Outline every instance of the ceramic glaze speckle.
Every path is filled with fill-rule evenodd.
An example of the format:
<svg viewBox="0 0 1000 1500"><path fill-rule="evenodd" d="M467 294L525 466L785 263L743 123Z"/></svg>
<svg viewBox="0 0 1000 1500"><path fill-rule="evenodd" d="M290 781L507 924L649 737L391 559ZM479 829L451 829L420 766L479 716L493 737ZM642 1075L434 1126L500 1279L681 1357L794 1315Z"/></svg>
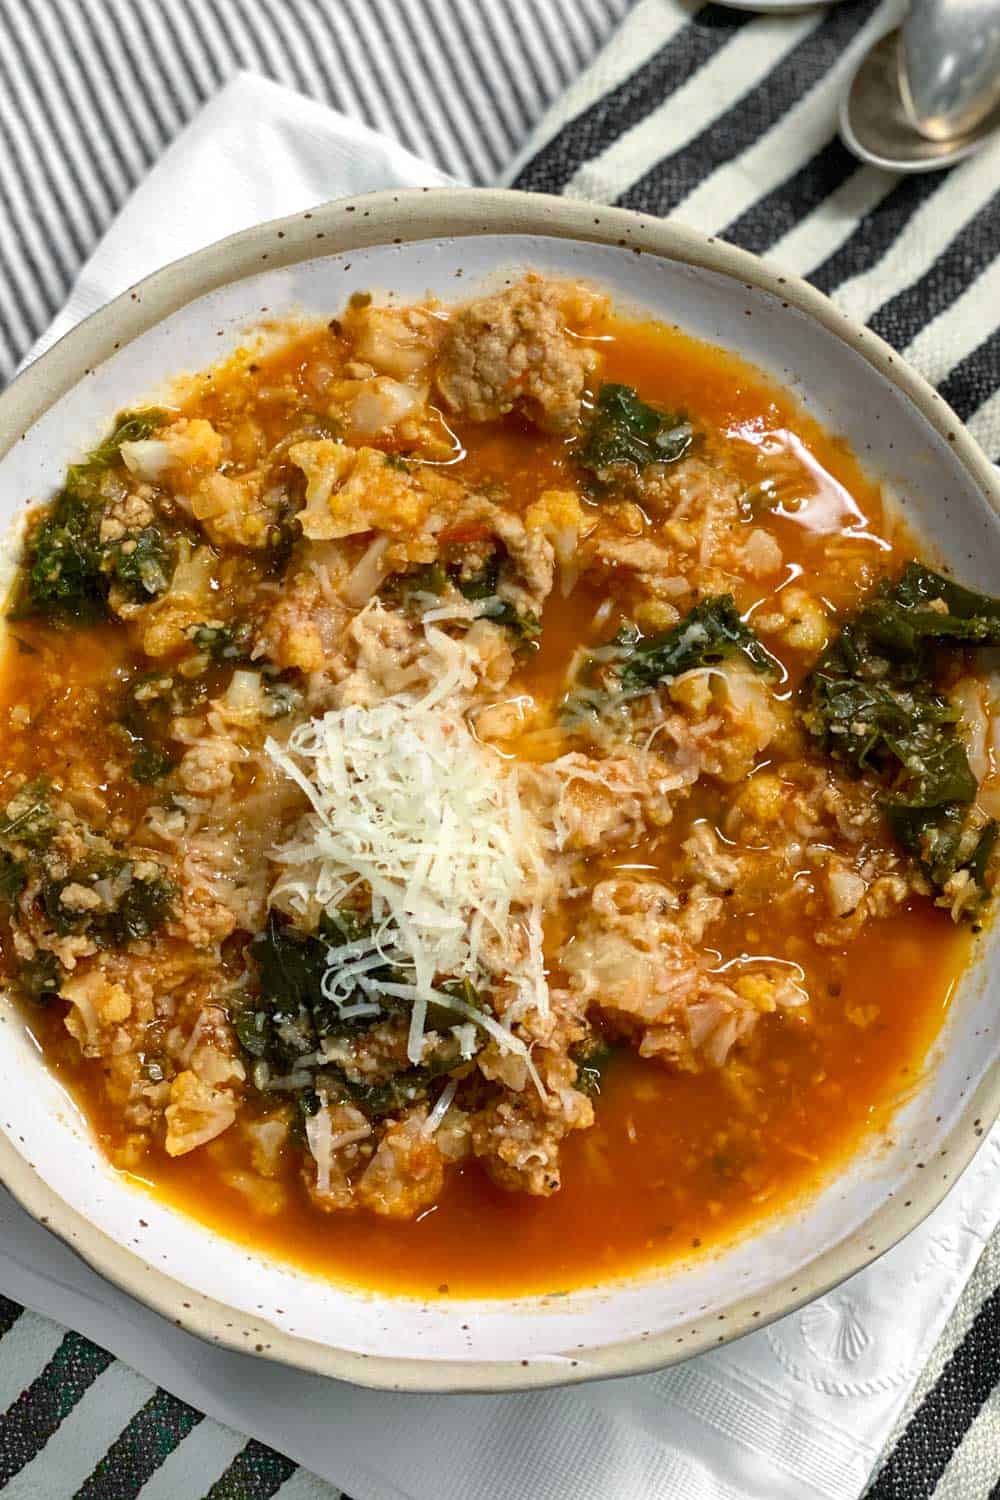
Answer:
<svg viewBox="0 0 1000 1500"><path fill-rule="evenodd" d="M991 587L1000 555L999 489L992 469L940 399L872 335L863 335L806 285L773 273L747 255L670 226L611 210L597 219L585 205L513 194L436 189L336 204L245 233L163 271L81 326L32 368L0 400L0 521L9 526L26 497L50 493L65 466L122 405L237 345L259 317L333 313L354 289L393 291L406 300L431 292L453 300L458 277L469 294L527 267L598 281L624 309L640 310L746 357L788 384L821 422L839 433L904 500L910 523L974 586ZM0 1029L0 1083L10 1107L0 1140L0 1174L17 1197L112 1279L178 1323L217 1342L388 1389L513 1389L648 1370L714 1346L793 1309L860 1267L919 1221L941 1197L1000 1108L1000 1046L990 1030L989 933L958 994L923 1087L897 1116L893 1141L854 1165L803 1211L708 1260L550 1299L431 1302L342 1289L248 1253L128 1186L106 1164L17 1024ZM846 1301L798 1324L814 1369L826 1349L865 1382L865 1329ZM945 1153L947 1171L926 1170Z"/></svg>

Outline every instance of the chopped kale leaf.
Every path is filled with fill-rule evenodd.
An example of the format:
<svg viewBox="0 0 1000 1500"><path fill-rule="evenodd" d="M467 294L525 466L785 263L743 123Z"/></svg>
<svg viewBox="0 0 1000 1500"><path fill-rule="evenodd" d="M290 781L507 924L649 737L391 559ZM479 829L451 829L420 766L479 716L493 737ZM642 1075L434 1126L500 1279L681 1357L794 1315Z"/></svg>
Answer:
<svg viewBox="0 0 1000 1500"><path fill-rule="evenodd" d="M46 950L40 950L34 957L19 964L16 977L18 986L22 994L33 1003L44 1006L58 993L62 975L61 967L54 953Z"/></svg>
<svg viewBox="0 0 1000 1500"><path fill-rule="evenodd" d="M682 414L663 412L643 402L632 387L620 384L605 384L600 389L586 430L581 441L574 450L574 458L579 466L593 475L604 486L623 468L637 474L650 464L668 464L678 461L688 452L694 439L694 428Z"/></svg>
<svg viewBox="0 0 1000 1500"><path fill-rule="evenodd" d="M380 595L389 602L410 611L423 612L429 605L429 601L438 599L447 591L448 577L441 563L436 561L414 567L403 573L393 574L384 582Z"/></svg>
<svg viewBox="0 0 1000 1500"><path fill-rule="evenodd" d="M286 572L297 543L303 534L296 508L290 502L281 506L275 520L268 526L264 553L265 571L269 576L280 577Z"/></svg>
<svg viewBox="0 0 1000 1500"><path fill-rule="evenodd" d="M473 983L469 977L447 980L435 986L439 991L477 1010L491 1013L492 1007L489 1000ZM427 1029L446 1033L452 1030L461 1017L445 1004L432 1001L427 1005L426 1022ZM485 1042L485 1036L480 1036L477 1030L477 1041L473 1050L477 1051Z"/></svg>
<svg viewBox="0 0 1000 1500"><path fill-rule="evenodd" d="M207 697L207 687L201 678L166 672L142 674L125 679L116 728L131 752L130 773L139 784L151 784L161 779L178 763L179 753L170 742L171 722L176 715L192 712Z"/></svg>
<svg viewBox="0 0 1000 1500"><path fill-rule="evenodd" d="M40 890L41 905L51 926L60 935L77 932L85 933L102 947L122 948L134 940L146 938L159 929L172 913L176 890L161 867L144 860L140 866L127 859L97 855L88 861L74 866L65 874L46 879Z"/></svg>
<svg viewBox="0 0 1000 1500"><path fill-rule="evenodd" d="M12 615L16 618L37 613L86 621L100 618L106 610L107 581L101 567L98 513L92 505L66 488L54 501L30 537L21 585Z"/></svg>
<svg viewBox="0 0 1000 1500"><path fill-rule="evenodd" d="M321 982L329 966L327 955L331 944L318 936L303 935L273 912L269 916L267 928L251 941L250 952L257 966L261 1000L277 1008L279 1014L292 1014L303 1008L311 1012L318 1005L322 1005Z"/></svg>
<svg viewBox="0 0 1000 1500"><path fill-rule="evenodd" d="M937 639L953 636L983 644L1000 644L1000 600L962 586L917 562L910 562L896 584L885 588L884 595L900 609L911 611L911 619L920 619L924 610L934 618L924 621L926 634ZM965 629L956 628L959 621Z"/></svg>
<svg viewBox="0 0 1000 1500"><path fill-rule="evenodd" d="M496 595L500 566L502 560L501 551L497 546L489 555L481 567L473 573L463 573L460 565L453 569L454 580L458 589L467 600L474 601L492 598Z"/></svg>
<svg viewBox="0 0 1000 1500"><path fill-rule="evenodd" d="M371 1119L381 1119L427 1097L433 1080L460 1067L465 1059L453 1033L458 1017L446 1004L428 1006L427 1029L440 1032L440 1043L432 1057L417 1067L404 1067L386 1077L363 1079L317 1057L327 1040L357 1036L383 1021L387 1014L404 1012L406 1003L380 991L378 985L398 982L403 976L389 963L368 970L364 978L373 990L357 990L344 1007L375 999L380 1011L344 1018L339 1005L324 994L324 982L338 949L365 938L371 930L368 916L340 908L324 914L318 933L301 934L281 915L271 912L266 930L252 940L249 950L257 974L257 995L232 1013L233 1025L242 1048L255 1063L251 1073L257 1087L267 1089L275 1077L290 1080L282 1086L293 1088L303 1115L316 1113L320 1088L330 1100L355 1104ZM484 1002L469 980L444 982L439 988L480 1009Z"/></svg>
<svg viewBox="0 0 1000 1500"><path fill-rule="evenodd" d="M498 594L501 570L507 555L502 545L496 544L474 572L467 572L460 559L449 567L449 574L456 587L465 599L481 604L480 617L490 620L511 631L522 645L536 641L543 631L538 616L529 611L519 612L513 603Z"/></svg>
<svg viewBox="0 0 1000 1500"><path fill-rule="evenodd" d="M233 1018L234 1030L241 1045L250 1056L257 1059L264 1058L271 1046L270 1023L271 1017L266 1010L247 1007L236 1012Z"/></svg>
<svg viewBox="0 0 1000 1500"><path fill-rule="evenodd" d="M633 623L625 621L611 640L591 650L578 668L572 688L560 705L560 719L567 730L590 734L596 722L609 716L627 715L630 697L692 669L716 664L728 658L742 657L756 672L776 672L777 663L750 628L743 623L730 594L702 599L677 625L664 632L644 638Z"/></svg>
<svg viewBox="0 0 1000 1500"><path fill-rule="evenodd" d="M151 859L133 859L64 810L58 818L49 805L46 786L40 782L24 787L0 813L0 900L11 904L27 890L33 907L33 921L41 920L55 935L85 934L100 946L120 948L157 930L171 916L176 890L163 868ZM68 860L63 834L71 835L71 844L82 852Z"/></svg>
<svg viewBox="0 0 1000 1500"><path fill-rule="evenodd" d="M27 883L27 873L24 863L16 859L5 850L0 850L0 903L13 904Z"/></svg>
<svg viewBox="0 0 1000 1500"><path fill-rule="evenodd" d="M96 922L95 936L98 941L108 946L121 947L131 941L145 938L161 927L171 916L177 889L158 866L151 870L144 864L145 873L136 873L134 868L129 882L120 898L110 911Z"/></svg>
<svg viewBox="0 0 1000 1500"><path fill-rule="evenodd" d="M130 774L137 783L144 785L150 785L162 779L178 764L177 759L162 745L152 743L140 745L130 764Z"/></svg>
<svg viewBox="0 0 1000 1500"><path fill-rule="evenodd" d="M917 563L910 563L898 580L882 583L824 651L805 685L807 727L830 755L860 773L865 771L881 780L885 812L900 844L918 859L933 886L941 891L958 871L966 870L985 896L988 863L997 834L971 812L978 786L957 728L959 712L934 686L938 658L946 648L1000 644L1000 601L973 592Z"/></svg>
<svg viewBox="0 0 1000 1500"><path fill-rule="evenodd" d="M311 1088L303 1088L296 1096L297 1106L304 1120L316 1115L322 1106L322 1102L316 1090Z"/></svg>
<svg viewBox="0 0 1000 1500"><path fill-rule="evenodd" d="M175 562L174 549L169 539L156 527L149 526L104 546L102 553L102 569L132 602L144 603L164 592L169 586Z"/></svg>
<svg viewBox="0 0 1000 1500"><path fill-rule="evenodd" d="M541 623L536 614L529 611L518 612L512 603L496 596L485 601L480 616L506 628L523 644L529 644L538 640L542 633Z"/></svg>
<svg viewBox="0 0 1000 1500"><path fill-rule="evenodd" d="M489 554L481 566L471 573L464 571L461 560L444 564L438 561L416 567L404 573L391 576L382 587L382 597L391 603L422 613L452 585L468 600L480 604L479 617L493 621L511 632L521 645L534 643L543 631L538 616L529 611L519 612L512 602L497 595L497 589L501 566L505 553L498 545Z"/></svg>
<svg viewBox="0 0 1000 1500"><path fill-rule="evenodd" d="M129 598L142 603L166 590L173 570L172 546L158 528L151 526L108 542L101 542L100 526L104 502L102 483L109 468L118 461L122 443L146 438L169 419L166 412L152 409L119 415L114 431L80 463L68 468L64 485L29 537L23 571L12 617L36 614L83 622L101 619L107 612L108 590L114 581Z"/></svg>
<svg viewBox="0 0 1000 1500"><path fill-rule="evenodd" d="M155 408L120 413L116 419L115 427L105 440L94 449L79 463L68 467L62 493L89 505L101 498L101 482L105 474L119 461L121 447L124 442L145 440L170 420L168 412Z"/></svg>
<svg viewBox="0 0 1000 1500"><path fill-rule="evenodd" d="M139 441L149 438L156 431L170 421L170 414L163 409L149 408L119 414L113 431L98 447L91 451L84 463L70 470L71 475L79 469L105 469L118 460L123 443Z"/></svg>
<svg viewBox="0 0 1000 1500"><path fill-rule="evenodd" d="M625 621L611 640L598 647L586 656L576 671L573 689L563 699L560 705L560 717L566 730L580 728L597 719L608 710L623 707L627 701L621 692L616 673L616 666L630 659L642 634L635 625Z"/></svg>
<svg viewBox="0 0 1000 1500"><path fill-rule="evenodd" d="M25 786L10 800L0 816L0 842L5 847L21 845L33 850L44 849L51 840L56 830L56 821L49 805L47 783L41 779Z"/></svg>
<svg viewBox="0 0 1000 1500"><path fill-rule="evenodd" d="M359 941L368 935L371 929L371 920L368 914L345 906L343 907L331 907L324 911L320 919L319 927L320 935L327 940L329 945L336 946Z"/></svg>
<svg viewBox="0 0 1000 1500"><path fill-rule="evenodd" d="M600 1095L603 1073L613 1055L613 1048L602 1040L595 1037L590 1045L571 1054L577 1066L576 1088L591 1097Z"/></svg>
<svg viewBox="0 0 1000 1500"><path fill-rule="evenodd" d="M774 671L775 662L754 633L741 620L731 594L707 598L696 605L683 620L666 632L637 640L628 656L616 669L622 687L628 690L649 686L697 667L717 664L727 658L741 656L758 672Z"/></svg>
<svg viewBox="0 0 1000 1500"><path fill-rule="evenodd" d="M302 934L278 914L271 912L266 929L254 938L248 948L256 969L259 995L234 1016L234 1026L242 1045L252 1057L266 1061L274 1072L283 1073L295 1068L298 1058L315 1052L325 1038L353 1035L370 1028L381 1017L368 1014L354 1018L342 1018L340 1005L323 994L323 980L330 968L331 951L364 935L369 925L345 912L338 913L335 920L325 916L318 934ZM388 965L373 970L367 977L376 982L393 976ZM388 997L379 997L383 1009L394 1008Z"/></svg>
<svg viewBox="0 0 1000 1500"><path fill-rule="evenodd" d="M425 1099L436 1074L433 1068L424 1066L402 1070L378 1082L356 1082L340 1072L328 1074L329 1091L332 1098L355 1104L369 1119L382 1119L397 1113Z"/></svg>
<svg viewBox="0 0 1000 1500"><path fill-rule="evenodd" d="M235 665L250 662L254 643L252 624L244 619L227 625L219 624L202 624L191 627L187 634L198 652L208 655L214 663Z"/></svg>

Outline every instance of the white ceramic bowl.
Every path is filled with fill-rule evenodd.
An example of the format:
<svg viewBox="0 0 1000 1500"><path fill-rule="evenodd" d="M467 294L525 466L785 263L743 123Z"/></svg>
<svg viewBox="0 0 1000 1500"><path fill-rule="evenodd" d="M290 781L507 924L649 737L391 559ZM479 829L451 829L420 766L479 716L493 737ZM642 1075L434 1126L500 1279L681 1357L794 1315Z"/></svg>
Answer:
<svg viewBox="0 0 1000 1500"><path fill-rule="evenodd" d="M592 279L610 290L621 306L642 310L751 359L788 386L902 497L907 515L963 580L995 591L1000 573L1000 487L993 469L939 397L874 336L852 325L815 291L739 251L657 220L546 197L487 191L434 190L379 194L255 228L168 267L90 318L29 369L0 399L0 525L10 525L30 497L44 496L119 408L134 403L179 372L213 363L264 315L336 313L352 290L390 291L404 301L432 292L451 301L525 268ZM1000 1027L995 1025L1000 981L990 982L989 933L959 991L920 1092L898 1114L890 1140L856 1161L809 1204L712 1258L551 1299L429 1301L343 1289L254 1254L130 1188L112 1171L24 1034L15 1010L0 1003L0 1176L19 1200L112 1281L190 1330L226 1345L372 1386L420 1390L516 1389L646 1370L679 1360L787 1312L869 1262L914 1226L942 1198L1000 1109Z"/></svg>

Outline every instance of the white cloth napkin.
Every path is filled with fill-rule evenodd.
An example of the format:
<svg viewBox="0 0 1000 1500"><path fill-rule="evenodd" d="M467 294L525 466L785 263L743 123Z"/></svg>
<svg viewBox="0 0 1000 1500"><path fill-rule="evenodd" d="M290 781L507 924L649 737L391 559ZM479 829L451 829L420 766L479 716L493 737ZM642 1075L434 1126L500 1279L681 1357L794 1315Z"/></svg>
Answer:
<svg viewBox="0 0 1000 1500"><path fill-rule="evenodd" d="M371 1393L200 1344L111 1287L0 1194L0 1290L88 1336L154 1381L219 1421L255 1436L362 1500L771 1500L851 1500L860 1494L896 1418L1000 1215L1000 1128L941 1207L900 1246L835 1292L743 1341L660 1374L563 1390L501 1397L423 1397ZM42 343L46 344L128 285L167 261L245 225L345 194L389 186L441 184L444 175L373 132L264 80L242 76L227 86L168 151L126 207L85 268L69 302Z"/></svg>

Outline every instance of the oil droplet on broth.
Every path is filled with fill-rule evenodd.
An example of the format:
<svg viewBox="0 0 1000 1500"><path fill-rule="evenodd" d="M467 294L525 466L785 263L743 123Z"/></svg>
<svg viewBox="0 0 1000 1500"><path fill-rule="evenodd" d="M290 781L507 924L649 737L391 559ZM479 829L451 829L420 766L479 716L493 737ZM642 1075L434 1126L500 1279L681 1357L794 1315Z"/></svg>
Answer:
<svg viewBox="0 0 1000 1500"><path fill-rule="evenodd" d="M802 439L786 428L762 428L758 423L744 423L730 430L729 435L750 446L767 461L771 476L768 498L769 513L818 536L846 535L855 540L866 540L882 550L890 550L889 543L869 531L870 520L848 489L825 467Z"/></svg>

